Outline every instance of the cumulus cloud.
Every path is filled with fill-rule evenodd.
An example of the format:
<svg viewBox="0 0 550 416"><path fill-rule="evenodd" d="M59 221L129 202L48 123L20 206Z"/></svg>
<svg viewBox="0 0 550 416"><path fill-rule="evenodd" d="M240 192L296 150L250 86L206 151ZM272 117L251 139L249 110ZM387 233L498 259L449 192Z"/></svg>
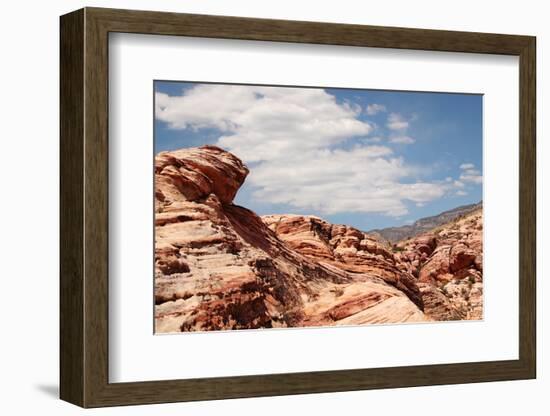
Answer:
<svg viewBox="0 0 550 416"><path fill-rule="evenodd" d="M378 136L373 136L375 137L368 137L361 140L365 143L380 143L382 140L382 138Z"/></svg>
<svg viewBox="0 0 550 416"><path fill-rule="evenodd" d="M465 170L470 169L474 169L475 167L475 165L471 163L464 163L460 165L460 169Z"/></svg>
<svg viewBox="0 0 550 416"><path fill-rule="evenodd" d="M370 137L372 126L359 118L362 109L349 103L338 102L335 97L320 89L309 89L216 85L200 84L184 92L179 96L156 93L156 117L175 129L218 129L220 135L216 144L236 154L251 168L247 183L254 199L264 202L287 205L293 209L324 214L349 213L380 213L396 217L408 214L407 203L425 204L455 190L451 182L421 180L423 169L411 165L387 146L376 144L381 141L378 137ZM388 119L394 130L406 130L408 123L395 114ZM414 142L407 135L402 135L393 139L404 143Z"/></svg>
<svg viewBox="0 0 550 416"><path fill-rule="evenodd" d="M271 160L286 157L289 153L306 151L331 146L353 137L368 135L372 128L369 123L357 119L360 109L348 104L339 104L333 96L320 89L308 89L221 85L208 85L202 84L191 89L181 96L171 96L161 93L156 93L156 118L166 122L173 128L217 128L224 134L218 140L219 145L232 151L248 162Z"/></svg>
<svg viewBox="0 0 550 416"><path fill-rule="evenodd" d="M365 110L368 115L375 115L381 112L385 112L386 111L386 107L384 105L380 104L372 103L374 104L368 104Z"/></svg>
<svg viewBox="0 0 550 416"><path fill-rule="evenodd" d="M466 196L468 193L467 192L462 190L458 190L455 194L455 195L460 196Z"/></svg>
<svg viewBox="0 0 550 416"><path fill-rule="evenodd" d="M409 122L403 118L404 117L397 113L390 113L388 117L387 126L390 130L404 130L408 129L409 125Z"/></svg>
<svg viewBox="0 0 550 416"><path fill-rule="evenodd" d="M306 154L296 154L289 158L263 163L256 167L250 177L250 182L255 188L254 196L260 200L267 200L273 203L287 204L302 210L313 209L325 214L333 214L341 212L371 212L382 213L393 216L399 216L407 214L406 200L424 203L443 196L446 189L442 184L424 182L402 183L402 180L416 174L416 169L406 164L403 159L395 156L390 148L383 146L364 146L351 149L319 150Z"/></svg>
<svg viewBox="0 0 550 416"><path fill-rule="evenodd" d="M481 173L478 169L473 169L475 166L471 164L463 164L465 165L461 165L462 170L462 172L459 178L462 182L477 184L481 184L482 182L482 178ZM465 166L464 169L462 166Z"/></svg>
<svg viewBox="0 0 550 416"><path fill-rule="evenodd" d="M416 141L414 139L408 136L404 135L405 136L398 136L390 137L389 141L392 143L401 144L412 144Z"/></svg>
<svg viewBox="0 0 550 416"><path fill-rule="evenodd" d="M390 113L387 122L386 127L393 133L390 133L389 142L396 144L411 144L415 143L415 139L406 134L408 129L409 129L410 123L401 115L397 113Z"/></svg>

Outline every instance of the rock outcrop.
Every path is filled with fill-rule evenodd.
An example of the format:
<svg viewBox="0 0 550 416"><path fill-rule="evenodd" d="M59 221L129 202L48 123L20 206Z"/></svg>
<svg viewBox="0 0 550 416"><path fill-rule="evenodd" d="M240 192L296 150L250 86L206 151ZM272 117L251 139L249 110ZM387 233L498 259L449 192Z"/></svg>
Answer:
<svg viewBox="0 0 550 416"><path fill-rule="evenodd" d="M301 215L269 215L260 217L250 210L233 204L233 199L248 174L248 168L236 157L214 145L158 153L155 163L155 328L157 333L235 329L412 322L482 319L483 313L483 265L482 242L483 223L481 206L417 236L393 244L349 226L331 224L318 217Z"/></svg>
<svg viewBox="0 0 550 416"><path fill-rule="evenodd" d="M414 277L396 262L394 254L385 247L363 233L349 227L331 225L313 217L304 217L294 224L289 216L261 218L251 211L233 204L232 200L248 174L248 170L237 157L213 145L158 153L155 163L155 328L158 333L193 331L326 325L356 325L370 323L418 322L426 320L420 287ZM292 230L295 226L302 231Z"/></svg>
<svg viewBox="0 0 550 416"><path fill-rule="evenodd" d="M334 225L314 216L288 215L269 215L261 217L264 221L288 247L321 264L330 265L354 274L365 274L376 277L404 292L419 308L423 310L423 303L421 294L415 278L406 270L402 269L391 251L391 247L382 243L365 233L352 227L344 225Z"/></svg>
<svg viewBox="0 0 550 416"><path fill-rule="evenodd" d="M397 261L410 273L418 279L418 285L421 291L426 315L435 320L443 320L482 319L483 305L483 256L482 245L483 227L482 208L477 209L450 222L412 239L401 241L393 246Z"/></svg>

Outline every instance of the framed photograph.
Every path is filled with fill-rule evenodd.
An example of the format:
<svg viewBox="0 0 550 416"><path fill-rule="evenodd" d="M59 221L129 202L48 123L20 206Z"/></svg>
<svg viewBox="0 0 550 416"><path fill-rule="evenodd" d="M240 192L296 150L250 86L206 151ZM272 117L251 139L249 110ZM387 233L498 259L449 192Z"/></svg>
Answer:
<svg viewBox="0 0 550 416"><path fill-rule="evenodd" d="M535 235L535 37L91 8L84 8L61 17L61 290L60 319L61 399L85 407L92 407L523 379L536 378Z"/></svg>

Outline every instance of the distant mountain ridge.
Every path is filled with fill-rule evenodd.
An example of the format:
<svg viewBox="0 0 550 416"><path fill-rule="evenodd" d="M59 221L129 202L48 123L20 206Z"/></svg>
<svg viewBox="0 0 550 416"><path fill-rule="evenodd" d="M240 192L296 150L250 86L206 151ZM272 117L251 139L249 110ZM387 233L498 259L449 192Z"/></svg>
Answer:
<svg viewBox="0 0 550 416"><path fill-rule="evenodd" d="M404 239L414 237L425 232L432 230L432 229L449 222L462 215L466 215L478 209L482 209L482 200L478 203L460 206L433 216L422 218L410 225L406 225L398 227L391 227L367 231L368 234L376 236L393 243Z"/></svg>

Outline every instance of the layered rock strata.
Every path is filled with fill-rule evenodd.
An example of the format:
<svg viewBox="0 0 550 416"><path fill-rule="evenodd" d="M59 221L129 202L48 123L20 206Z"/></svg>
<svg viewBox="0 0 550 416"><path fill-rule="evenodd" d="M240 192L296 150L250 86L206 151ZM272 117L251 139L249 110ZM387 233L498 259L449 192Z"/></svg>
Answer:
<svg viewBox="0 0 550 416"><path fill-rule="evenodd" d="M418 285L421 291L426 315L436 320L478 320L483 318L483 224L482 209L480 208L471 213L461 216L450 222L412 239L402 241L394 245L395 256L402 268L417 278Z"/></svg>
<svg viewBox="0 0 550 416"><path fill-rule="evenodd" d="M305 217L294 224L291 216L261 218L251 211L233 204L233 198L249 172L237 157L215 146L205 146L157 154L155 163L155 330L159 333L194 331L327 325L359 325L373 323L417 322L426 320L421 290L416 278L396 262L395 256L389 249L363 233L350 227L331 225L315 217ZM286 227L297 227L297 234Z"/></svg>

